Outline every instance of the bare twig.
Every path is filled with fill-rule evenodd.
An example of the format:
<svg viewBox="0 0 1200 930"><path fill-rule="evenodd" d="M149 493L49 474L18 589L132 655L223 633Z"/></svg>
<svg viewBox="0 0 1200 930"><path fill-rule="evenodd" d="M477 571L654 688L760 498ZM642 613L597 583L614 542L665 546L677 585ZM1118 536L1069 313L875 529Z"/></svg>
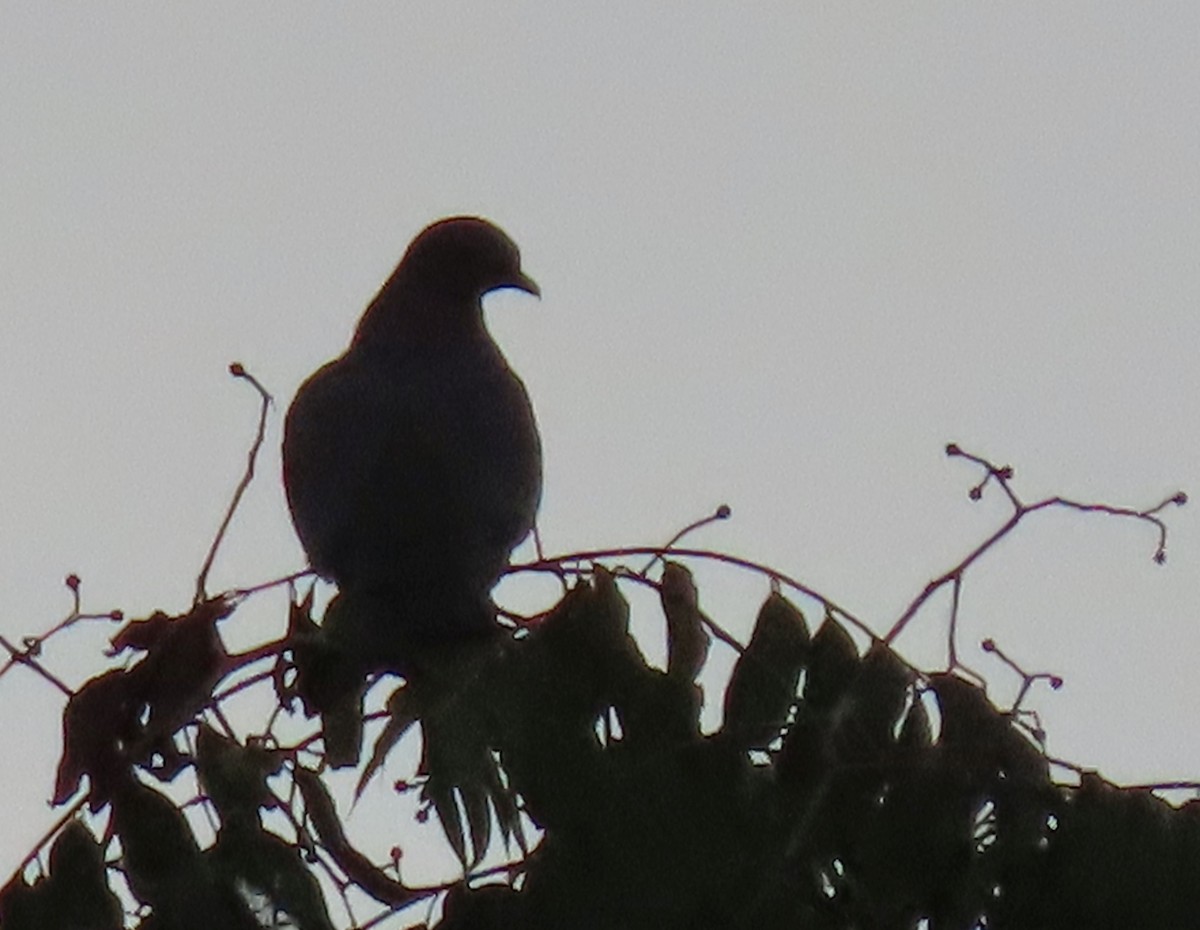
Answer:
<svg viewBox="0 0 1200 930"><path fill-rule="evenodd" d="M29 649L18 649L4 637L0 635L0 646L10 654L10 660L0 672L1 675L14 665L19 664L25 665L44 678L69 698L75 693L60 679L39 663L30 653Z"/></svg>
<svg viewBox="0 0 1200 930"><path fill-rule="evenodd" d="M228 600L239 601L253 594L273 588L292 584L303 578L315 575L314 570L310 568L301 570L275 579L249 586L230 590L223 595Z"/></svg>
<svg viewBox="0 0 1200 930"><path fill-rule="evenodd" d="M727 519L733 514L728 504L720 504L712 513L689 524L680 530L663 546L661 551L655 554L637 574L645 577L655 563L660 560L681 540L694 531L711 523Z"/></svg>
<svg viewBox="0 0 1200 930"><path fill-rule="evenodd" d="M1021 712L1021 705L1033 684L1040 679L1046 681L1053 690L1059 690L1063 685L1063 679L1059 675L1047 672L1028 672L1001 650L994 640L989 638L984 640L981 644L982 651L995 655L1022 678L1022 685L1010 709L1009 713L1016 714Z"/></svg>
<svg viewBox="0 0 1200 930"><path fill-rule="evenodd" d="M101 620L118 623L124 619L123 611L114 610L101 614L86 614L81 612L80 578L73 573L64 578L64 584L71 591L72 603L71 609L63 619L45 632L36 636L25 636L22 640L23 649L18 649L6 642L5 647L11 655L0 669L0 678L18 664L24 664L53 679L46 671L32 661L40 656L45 643L67 629L82 621Z"/></svg>
<svg viewBox="0 0 1200 930"><path fill-rule="evenodd" d="M194 604L200 604L207 599L206 587L207 579L217 552L244 493L254 477L256 458L264 440L268 410L272 402L271 396L257 379L244 368L241 363L235 362L229 366L230 374L249 382L260 395L261 402L259 420L256 435L248 454L246 469L234 493L229 506L211 545L197 578Z"/></svg>
<svg viewBox="0 0 1200 930"><path fill-rule="evenodd" d="M1031 504L1022 502L1010 485L1014 470L1009 466L997 466L982 457L964 451L954 444L946 447L947 456L964 458L985 469L986 473L982 481L970 490L969 497L973 500L979 500L986 485L993 480L997 483L1013 507L1013 512L1003 525L977 546L953 568L928 583L922 591L908 606L883 638L886 644L891 645L933 594L948 583L959 584L963 574L975 561L1015 528L1027 515L1042 510L1057 507L1088 513L1100 513L1143 520L1156 526L1159 532L1158 544L1153 559L1160 564L1166 560L1166 525L1157 515L1170 504L1181 506L1187 502L1186 494L1178 492L1150 508L1141 510L1104 504L1079 502L1060 497L1053 497ZM951 617L951 628L955 629L956 617ZM954 647L952 642L950 648L952 656Z"/></svg>
<svg viewBox="0 0 1200 930"><path fill-rule="evenodd" d="M559 572L579 563L593 563L608 559L619 559L642 555L715 561L746 569L761 574L819 602L841 620L858 629L873 641L879 641L880 637L862 620L810 586L765 564L712 550L681 548L664 549L659 547L623 547L618 548L584 551L554 556L535 562L511 566L509 571ZM638 577L637 573L628 570L624 577Z"/></svg>

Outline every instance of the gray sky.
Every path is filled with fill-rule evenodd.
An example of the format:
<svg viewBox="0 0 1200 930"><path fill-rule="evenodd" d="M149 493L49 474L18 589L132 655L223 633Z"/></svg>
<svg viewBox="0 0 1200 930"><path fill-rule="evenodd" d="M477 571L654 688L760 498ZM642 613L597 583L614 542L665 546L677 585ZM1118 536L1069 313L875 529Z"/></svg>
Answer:
<svg viewBox="0 0 1200 930"><path fill-rule="evenodd" d="M240 470L257 413L253 393L225 373L229 361L242 360L278 397L260 473L214 572L213 588L248 585L301 567L278 480L280 414L303 377L343 349L359 313L420 227L447 213L486 214L517 239L545 298L489 297L490 325L535 399L548 461L540 527L548 552L659 542L725 500L735 516L693 542L773 563L885 630L928 579L950 567L1007 516L1000 496L966 500L978 473L941 455L948 440L1017 468L1016 490L1145 508L1181 487L1199 493L1200 63L1200 6L1103 2L972 4L737 4L529 3L119 5L7 4L0 36L0 397L0 631L11 639L47 629L68 609L63 575L81 574L86 608L181 611ZM1172 510L1169 563L1153 565L1154 532L1143 524L1063 513L1034 516L965 579L962 652L1006 696L1016 682L976 646L993 635L1012 656L1065 677L1064 690L1037 698L1054 752L1128 782L1200 777L1200 751L1189 726L1198 702L1200 509ZM47 825L61 703L46 684L19 670L0 679L0 794L5 798L4 875ZM767 584L716 568L700 575L702 603L731 630L745 634ZM57 639L45 660L74 684L95 671L107 628ZM275 633L284 603L279 595L247 605L224 630L239 647ZM902 643L921 662L935 662L947 604L935 601Z"/></svg>

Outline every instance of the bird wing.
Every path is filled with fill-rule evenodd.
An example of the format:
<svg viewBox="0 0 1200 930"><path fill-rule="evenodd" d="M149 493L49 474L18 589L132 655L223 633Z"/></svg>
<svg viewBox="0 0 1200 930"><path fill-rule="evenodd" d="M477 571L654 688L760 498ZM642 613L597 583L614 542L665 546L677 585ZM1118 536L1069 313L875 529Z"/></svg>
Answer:
<svg viewBox="0 0 1200 930"><path fill-rule="evenodd" d="M302 385L287 415L283 447L285 489L297 531L314 567L325 576L342 578L360 556L364 524L379 520L370 514L372 496L377 496L385 460L394 456L395 432L405 430L395 422L395 400L373 365L362 364L355 356L346 356L322 367Z"/></svg>

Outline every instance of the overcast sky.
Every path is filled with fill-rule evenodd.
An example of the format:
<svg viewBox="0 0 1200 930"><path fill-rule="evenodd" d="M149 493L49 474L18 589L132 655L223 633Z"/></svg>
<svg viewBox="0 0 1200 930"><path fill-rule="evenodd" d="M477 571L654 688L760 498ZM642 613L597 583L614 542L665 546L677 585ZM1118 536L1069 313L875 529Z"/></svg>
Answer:
<svg viewBox="0 0 1200 930"><path fill-rule="evenodd" d="M70 606L62 576L79 573L88 609L186 610L200 563L240 473L257 414L254 394L225 371L239 359L277 396L259 474L213 573L214 589L252 584L302 567L277 475L281 415L301 379L344 347L360 312L417 231L437 217L462 212L488 216L512 234L545 297L503 293L487 299L490 326L535 399L547 458L541 533L548 552L655 543L725 501L735 515L692 542L765 561L813 585L884 632L927 580L950 567L1008 516L1000 496L966 499L979 473L942 455L949 440L1016 469L1016 491L1145 508L1180 488L1200 493L1200 102L1200 5L1099 2L951 4L647 3L5 4L0 40L0 632L12 640L50 628ZM1035 515L965 578L961 621L963 656L1008 697L1016 681L976 645L991 635L1015 658L1064 676L1063 691L1036 696L1053 752L1128 782L1200 777L1193 720L1199 700L1200 506L1169 512L1169 561L1154 565L1154 530L1137 522L1052 512ZM20 669L0 679L0 794L5 800L0 870L5 876L47 824L62 701L45 683ZM702 603L730 630L746 635L767 583L723 569L700 574ZM57 639L44 660L75 685L97 670L106 628ZM248 604L224 630L239 648L276 632L284 603L279 594ZM937 664L946 600L934 601L901 645L923 664Z"/></svg>

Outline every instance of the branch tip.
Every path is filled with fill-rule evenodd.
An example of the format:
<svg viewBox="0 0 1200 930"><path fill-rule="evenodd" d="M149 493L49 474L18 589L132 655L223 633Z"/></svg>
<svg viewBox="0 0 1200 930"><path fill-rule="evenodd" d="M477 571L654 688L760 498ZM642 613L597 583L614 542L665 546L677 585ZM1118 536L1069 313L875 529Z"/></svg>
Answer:
<svg viewBox="0 0 1200 930"><path fill-rule="evenodd" d="M273 401L272 396L258 380L239 362L232 362L229 367L230 373L234 376L248 381L259 394L261 401L256 434L248 452L246 468L233 494L231 501L208 552L196 580L194 604L199 604L207 599L206 586L207 578L219 548L242 497L254 476L257 456L265 437L268 410Z"/></svg>

